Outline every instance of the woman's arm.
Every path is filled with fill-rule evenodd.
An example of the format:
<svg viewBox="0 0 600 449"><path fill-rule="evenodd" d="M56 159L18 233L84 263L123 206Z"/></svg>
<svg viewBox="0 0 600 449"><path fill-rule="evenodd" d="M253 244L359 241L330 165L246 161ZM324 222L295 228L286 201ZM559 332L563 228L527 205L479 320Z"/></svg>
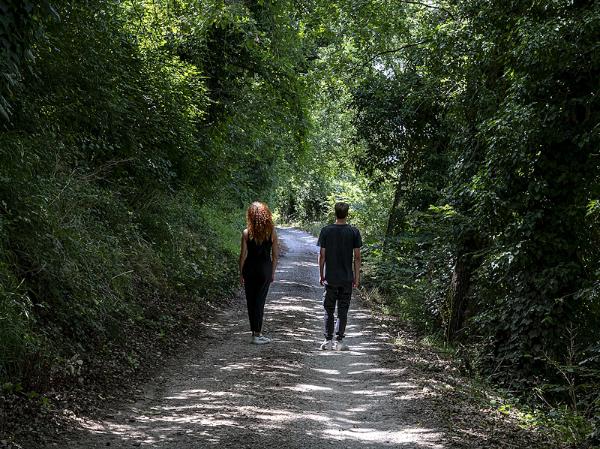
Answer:
<svg viewBox="0 0 600 449"><path fill-rule="evenodd" d="M272 242L272 275L271 282L273 282L275 278L275 274L279 256L279 244L277 234L275 229L273 229Z"/></svg>
<svg viewBox="0 0 600 449"><path fill-rule="evenodd" d="M247 256L247 234L248 232L246 228L242 233L241 242L240 255L239 260L240 282L242 284L244 284L244 281L242 273L244 264Z"/></svg>

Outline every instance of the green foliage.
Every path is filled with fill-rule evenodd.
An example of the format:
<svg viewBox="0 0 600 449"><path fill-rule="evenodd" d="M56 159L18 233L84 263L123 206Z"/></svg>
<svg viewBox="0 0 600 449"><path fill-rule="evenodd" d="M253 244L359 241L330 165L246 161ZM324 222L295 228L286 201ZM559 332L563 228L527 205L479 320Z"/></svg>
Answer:
<svg viewBox="0 0 600 449"><path fill-rule="evenodd" d="M11 378L20 378L20 371L27 368L23 366L23 361L41 355L37 353L41 343L32 330L35 323L33 313L33 304L16 280L7 267L4 260L0 265L0 340L2 344L2 351L0 358L2 369L0 375L2 379Z"/></svg>
<svg viewBox="0 0 600 449"><path fill-rule="evenodd" d="M574 440L599 438L578 419L598 415L600 292L600 168L597 150L600 141L598 95L600 4L590 1L513 2L473 0L425 2L372 1L218 1L156 0L3 2L0 29L0 249L0 378L17 385L45 387L57 365L75 368L79 356L118 341L129 328L153 333L160 339L177 325L187 307L211 302L235 288L235 259L245 204L258 198L271 202L285 221L301 222L315 229L333 219L332 204L340 199L352 203L350 220L364 232L367 283L385 298L387 310L415 323L420 330L468 348L472 366L513 391L536 391L536 400L556 406ZM135 368L140 361L133 351L128 362Z"/></svg>
<svg viewBox="0 0 600 449"><path fill-rule="evenodd" d="M513 2L468 0L451 2L317 2L315 10L322 22L313 36L318 46L321 97L314 102L323 134L312 150L322 169L310 171L309 177L330 193L348 180L361 188L357 206L374 186L387 186L379 197L389 213L375 213L366 228L377 229L367 250L367 281L387 298L387 309L417 323L421 329L469 346L474 367L508 388L523 392L540 387L538 400L559 407L566 403L575 417L597 415L598 360L591 355L598 346L599 307L598 202L600 163L598 156L598 61L597 40L600 23L599 2ZM310 219L327 211L312 204L329 204L332 199L306 184L289 197L313 199L295 216ZM328 136L337 138L342 127L345 139L338 139L330 151ZM359 173L339 161L352 159ZM579 443L585 431L575 431Z"/></svg>
<svg viewBox="0 0 600 449"><path fill-rule="evenodd" d="M31 44L43 31L44 20L51 16L55 19L59 19L58 13L47 0L40 1L4 0L0 6L2 13L2 19L0 23L0 119L10 121L10 116L12 112L11 101L15 97L17 88L23 72L33 60L34 56L30 48Z"/></svg>
<svg viewBox="0 0 600 449"><path fill-rule="evenodd" d="M0 379L41 391L64 377L67 381L82 368L74 363L124 340L125 335L147 335L160 340L192 312L237 290L237 253L245 203L258 197L270 197L280 168L305 151L306 115L302 97L304 87L297 68L305 59L289 2L271 2L105 1L74 2L58 0L47 3L10 2L2 23L2 84L0 88L0 113L6 117L0 130L0 243L3 255L0 261ZM132 351L129 364L136 368L140 355Z"/></svg>

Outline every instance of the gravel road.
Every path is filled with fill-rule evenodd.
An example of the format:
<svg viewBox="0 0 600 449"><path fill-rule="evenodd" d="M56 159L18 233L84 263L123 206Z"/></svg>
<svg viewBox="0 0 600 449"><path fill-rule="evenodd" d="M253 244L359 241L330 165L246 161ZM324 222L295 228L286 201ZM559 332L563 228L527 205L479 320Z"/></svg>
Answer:
<svg viewBox="0 0 600 449"><path fill-rule="evenodd" d="M270 345L252 346L244 301L240 298L233 307L221 313L209 327L208 337L201 340L195 348L182 354L173 354L171 362L144 389L143 398L134 403L126 401L113 412L107 412L102 419L78 418L80 431L62 446L73 449L145 447L163 449L236 448L299 448L306 449L341 448L403 449L477 447L485 448L534 447L523 431L505 420L500 414L464 406L467 400L450 398L445 373L436 380L421 355L410 345L399 351L394 349L382 323L375 320L356 296L352 299L347 334L348 352L318 350L322 337L322 288L318 284L317 250L314 237L296 229L279 229L284 249L275 283L271 286L265 312L265 333L273 339ZM431 394L435 386L441 386L442 393Z"/></svg>
<svg viewBox="0 0 600 449"><path fill-rule="evenodd" d="M440 433L429 420L429 414L414 414L422 390L403 378L403 368L382 367L379 355L388 349L389 336L379 330L357 298L353 298L347 332L349 352L321 351L317 348L322 340L322 288L318 284L317 249L314 237L295 229L279 229L284 248L275 283L271 286L265 311L265 333L273 339L271 344L259 346L249 344L250 335L245 306L241 299L235 308L225 311L211 326L210 337L189 354L178 356L146 387L143 400L130 404L103 419L81 419L81 436L68 443L69 448L146 447L165 449L218 448L442 448Z"/></svg>

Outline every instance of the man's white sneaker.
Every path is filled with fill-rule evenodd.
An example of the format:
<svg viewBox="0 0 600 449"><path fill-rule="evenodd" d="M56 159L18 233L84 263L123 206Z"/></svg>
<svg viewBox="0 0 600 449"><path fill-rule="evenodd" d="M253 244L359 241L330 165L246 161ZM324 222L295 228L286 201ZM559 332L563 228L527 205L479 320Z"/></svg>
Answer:
<svg viewBox="0 0 600 449"><path fill-rule="evenodd" d="M326 340L320 345L320 349L323 350L332 350L333 348L333 341L331 340Z"/></svg>
<svg viewBox="0 0 600 449"><path fill-rule="evenodd" d="M342 340L338 340L335 344L335 350L340 351L348 351L349 349L348 345Z"/></svg>
<svg viewBox="0 0 600 449"><path fill-rule="evenodd" d="M262 344L267 344L271 342L272 341L268 338L263 336L253 336L251 342L253 344L261 345Z"/></svg>

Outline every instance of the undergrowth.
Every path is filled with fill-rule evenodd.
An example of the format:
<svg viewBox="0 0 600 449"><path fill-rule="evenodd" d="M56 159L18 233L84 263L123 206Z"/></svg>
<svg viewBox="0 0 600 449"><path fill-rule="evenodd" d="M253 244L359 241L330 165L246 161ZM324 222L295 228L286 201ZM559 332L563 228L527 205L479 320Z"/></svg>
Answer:
<svg viewBox="0 0 600 449"><path fill-rule="evenodd" d="M18 384L28 390L42 391L58 383L68 369L69 361L77 353L82 360L107 345L124 341L133 327L159 334L171 331L180 321L181 311L199 304L209 304L234 292L236 244L243 214L234 208L228 211L202 205L191 193L159 194L145 200L140 208L126 197L77 179L67 179L62 182L43 180L33 187L36 192L22 208L9 210L2 224L4 236L0 275L2 279L0 294L0 379L3 383Z"/></svg>

